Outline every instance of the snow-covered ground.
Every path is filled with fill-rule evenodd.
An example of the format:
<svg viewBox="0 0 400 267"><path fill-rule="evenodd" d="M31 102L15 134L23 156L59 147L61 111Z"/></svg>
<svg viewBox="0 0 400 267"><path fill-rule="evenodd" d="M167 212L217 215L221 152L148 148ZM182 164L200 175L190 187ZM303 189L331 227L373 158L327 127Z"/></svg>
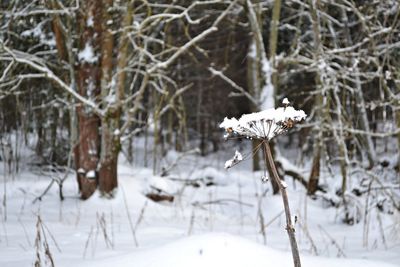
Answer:
<svg viewBox="0 0 400 267"><path fill-rule="evenodd" d="M119 266L152 267L211 266L293 266L286 230L281 197L272 195L269 183L263 184L261 180L262 172L251 173L250 162L246 161L226 171L223 165L228 158L227 151L203 157L192 155L183 158L167 178L154 175L152 169L127 164L123 158L119 167L120 187L115 199L109 200L96 195L84 202L78 199L76 182L73 175L66 180L64 187L65 201L59 201L57 186L53 186L41 201L31 202L48 186L49 178L34 174L27 165L14 179L7 175L5 185L2 165L0 194L2 198L6 189L6 208L1 205L0 240L0 267L33 266L39 253L42 264L46 262L44 242L49 245L48 249L56 266ZM367 225L364 221L350 227L342 223L340 210L328 206L321 200L313 200L305 196L304 188L299 184L294 185L288 177L290 205L298 218L296 230L303 266L342 266L362 267L400 266L399 215L371 215ZM156 188L175 195L174 202L153 202L144 196ZM175 152L170 152L162 164L172 163L179 155ZM264 232L260 227L260 218L265 225ZM40 232L40 246L34 244L38 237ZM39 215L43 224L37 224Z"/></svg>

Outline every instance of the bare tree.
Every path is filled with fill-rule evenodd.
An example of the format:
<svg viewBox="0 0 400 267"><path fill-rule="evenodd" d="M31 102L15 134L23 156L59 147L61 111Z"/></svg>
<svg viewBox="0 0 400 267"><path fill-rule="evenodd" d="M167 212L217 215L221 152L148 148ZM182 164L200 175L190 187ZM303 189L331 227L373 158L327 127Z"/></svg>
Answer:
<svg viewBox="0 0 400 267"><path fill-rule="evenodd" d="M132 125L139 125L146 122L137 120L137 115L142 109L143 96L150 90L163 95L167 94L166 85L177 88L177 95L182 94L174 81L167 76L165 70L192 46L212 33L218 31L218 25L236 5L236 1L221 5L224 7L210 26L180 46L176 47L167 47L164 38L164 27L168 22L183 20L190 24L195 25L206 19L206 15L192 20L190 12L200 6L217 4L221 7L220 1L196 1L189 5L145 3L138 4L133 1L73 1L65 3L60 1L50 1L45 3L35 2L25 7L15 2L5 14L9 18L14 17L14 21L39 18L45 20L31 26L40 31L38 43L43 43L43 34L56 44L47 45L41 44L43 49L40 53L31 53L20 49L11 42L12 36L1 41L1 59L5 64L26 66L15 70L12 76L7 75L12 68L6 68L3 73L8 83L36 79L49 79L56 87L71 95L67 103L72 103L74 108L70 109L71 133L75 131L73 117L77 117L78 132L71 135L75 149L75 165L82 198L86 199L98 188L103 195L112 195L117 185L117 168L118 156L121 149L121 138L132 130ZM50 64L49 59L56 59L51 51L56 48L59 61L57 68Z"/></svg>

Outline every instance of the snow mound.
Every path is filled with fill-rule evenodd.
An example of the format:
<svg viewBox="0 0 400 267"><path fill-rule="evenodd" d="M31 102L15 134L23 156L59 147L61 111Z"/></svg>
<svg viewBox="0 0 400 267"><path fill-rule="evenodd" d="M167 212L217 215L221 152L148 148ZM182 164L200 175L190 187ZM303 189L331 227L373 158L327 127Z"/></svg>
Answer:
<svg viewBox="0 0 400 267"><path fill-rule="evenodd" d="M219 267L223 266L236 267L263 267L267 266L280 267L288 267L293 266L292 260L290 252L284 252L275 250L240 237L222 233L211 233L202 235L187 237L177 241L158 247L141 250L127 254L91 262L87 266L98 267L115 266L126 267L124 266L147 267ZM374 261L313 257L302 257L302 265L310 267L340 267L344 266L351 267L395 267L392 265Z"/></svg>
<svg viewBox="0 0 400 267"><path fill-rule="evenodd" d="M226 174L226 173L220 171L212 167L205 167L207 168L197 170L193 172L189 179L195 181L200 181L206 185L218 185L225 186L229 184L230 182L229 178Z"/></svg>
<svg viewBox="0 0 400 267"><path fill-rule="evenodd" d="M174 182L170 180L165 177L155 176L150 176L145 183L144 188L144 192L145 194L150 193L166 193L171 195L175 194L179 190L178 185Z"/></svg>

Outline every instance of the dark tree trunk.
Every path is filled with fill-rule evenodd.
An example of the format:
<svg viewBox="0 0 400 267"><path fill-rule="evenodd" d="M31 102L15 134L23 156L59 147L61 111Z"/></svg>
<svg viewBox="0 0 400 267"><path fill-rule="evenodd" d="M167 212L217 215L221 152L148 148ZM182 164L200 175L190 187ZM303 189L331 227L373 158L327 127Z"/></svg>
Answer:
<svg viewBox="0 0 400 267"><path fill-rule="evenodd" d="M98 117L94 115L86 115L82 108L78 108L79 134L78 155L79 156L77 168L78 170L78 182L81 194L81 199L87 199L93 194L96 189L97 185L97 177L91 175L96 173L97 167L99 160L98 152L99 148L100 139L98 130L100 121ZM87 174L92 174L88 176Z"/></svg>
<svg viewBox="0 0 400 267"><path fill-rule="evenodd" d="M78 182L82 199L87 199L93 194L97 186L97 179L96 172L99 159L100 138L99 133L100 119L91 109L85 106L80 106L77 108L79 131L79 136L78 151L74 154L80 158L76 159L78 174ZM102 1L90 0L82 8L83 13L80 18L81 37L80 42L80 52L90 46L94 54L98 56L100 49L99 45L101 40L102 26L101 17L96 14L101 14L102 8ZM100 94L100 83L101 73L99 60L92 59L88 60L84 58L79 58L78 73L78 79L77 83L79 93L89 99L97 102ZM93 18L93 23L88 25L89 18Z"/></svg>
<svg viewBox="0 0 400 267"><path fill-rule="evenodd" d="M318 186L320 174L320 160L321 148L319 147L317 147L314 153L314 159L313 157L312 167L308 183L307 189L307 193L308 195L312 195L318 190ZM319 146L319 144L316 144L316 146Z"/></svg>
<svg viewBox="0 0 400 267"><path fill-rule="evenodd" d="M99 170L99 189L102 195L108 196L112 196L114 189L116 189L118 185L117 175L118 157L120 151L120 147L119 136L114 136L111 132L107 132L102 134L102 142L106 142L105 144L103 143L103 148L106 148L105 154L102 158Z"/></svg>

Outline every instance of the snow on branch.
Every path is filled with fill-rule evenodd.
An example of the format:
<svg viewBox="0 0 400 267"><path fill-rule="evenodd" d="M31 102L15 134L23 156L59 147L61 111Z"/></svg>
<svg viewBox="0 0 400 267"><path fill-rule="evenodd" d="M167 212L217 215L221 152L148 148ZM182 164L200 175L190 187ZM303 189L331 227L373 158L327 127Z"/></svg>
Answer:
<svg viewBox="0 0 400 267"><path fill-rule="evenodd" d="M166 61L162 62L159 62L151 67L147 72L151 74L157 70L160 69L166 68L176 60L179 56L185 52L192 46L199 41L203 39L212 33L218 31L218 24L226 17L228 13L232 8L238 1L239 0L235 0L226 8L224 12L221 13L211 26L183 45L183 46L179 47L177 51L169 57Z"/></svg>
<svg viewBox="0 0 400 267"><path fill-rule="evenodd" d="M46 66L41 64L40 60L35 60L36 58L30 55L28 57L23 53L17 50L12 50L7 47L3 44L3 48L10 56L10 61L14 60L16 62L30 66L33 69L43 74L45 78L52 80L54 82L64 90L66 91L83 104L93 109L94 112L101 116L105 114L94 102L87 99L82 96L78 93L72 88L63 81L56 75Z"/></svg>
<svg viewBox="0 0 400 267"><path fill-rule="evenodd" d="M225 75L222 71L216 70L215 68L211 67L208 68L208 69L211 73L213 76L217 76L224 80L225 81L240 93L240 96L243 95L249 99L253 104L257 106L259 105L258 101L255 100L253 96L242 87L240 86L231 79Z"/></svg>

